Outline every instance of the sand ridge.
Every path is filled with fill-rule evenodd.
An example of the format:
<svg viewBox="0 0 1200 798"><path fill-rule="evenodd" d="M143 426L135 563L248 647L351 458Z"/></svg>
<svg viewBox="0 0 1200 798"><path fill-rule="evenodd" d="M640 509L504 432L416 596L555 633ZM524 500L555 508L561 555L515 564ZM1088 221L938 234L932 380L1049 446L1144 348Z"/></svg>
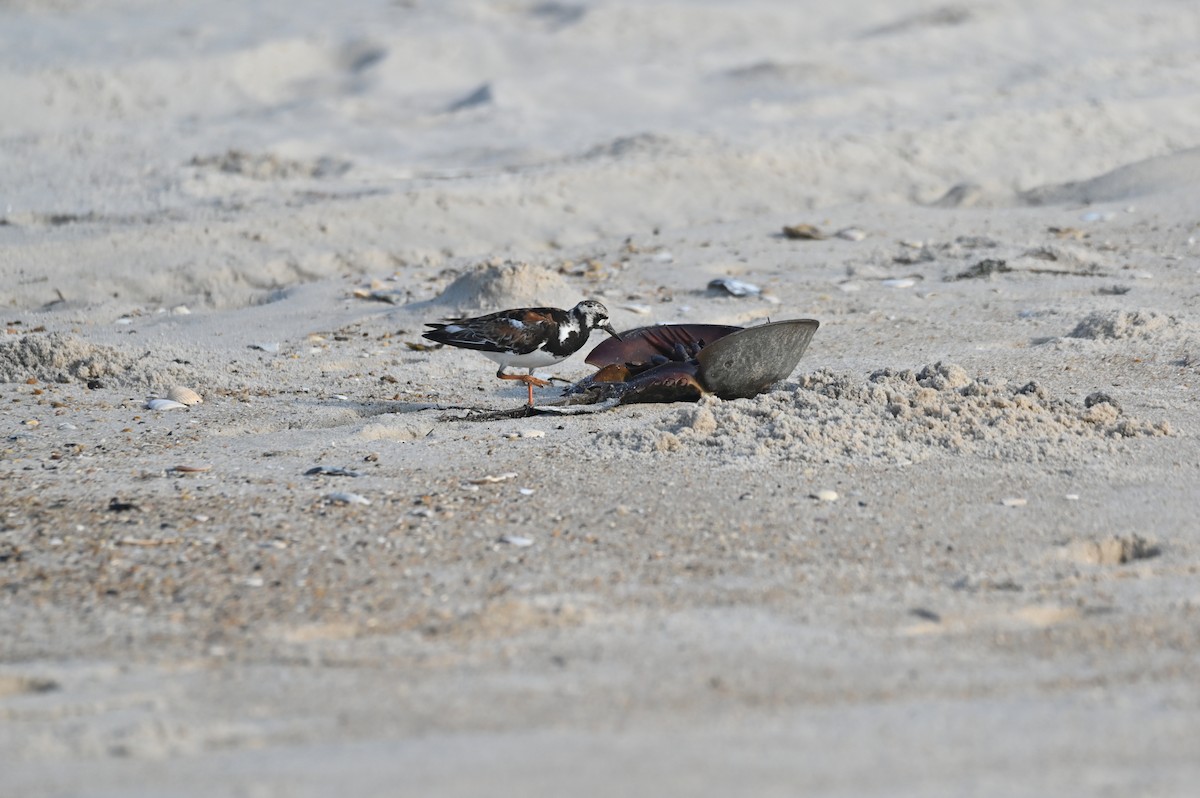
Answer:
<svg viewBox="0 0 1200 798"><path fill-rule="evenodd" d="M811 464L844 463L857 466L877 464L909 464L937 456L972 456L1009 462L1036 462L1046 459L1070 460L1099 452L1119 453L1119 439L1171 433L1168 422L1151 423L1124 417L1113 399L1101 393L1075 402L1052 396L1034 381L1023 384L972 379L960 365L938 363L915 370L881 370L861 379L823 369L754 399L727 402L711 397L694 409L679 411L659 428L635 427L610 431L597 437L601 447L615 456L624 451L666 453L689 449L711 464L746 463L760 458L794 460Z"/></svg>

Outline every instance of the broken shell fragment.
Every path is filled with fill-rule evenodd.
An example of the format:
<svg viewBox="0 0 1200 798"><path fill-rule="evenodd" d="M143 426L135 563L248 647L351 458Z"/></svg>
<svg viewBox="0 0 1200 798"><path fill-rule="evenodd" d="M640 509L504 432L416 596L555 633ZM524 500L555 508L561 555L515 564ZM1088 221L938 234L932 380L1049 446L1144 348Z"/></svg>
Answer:
<svg viewBox="0 0 1200 798"><path fill-rule="evenodd" d="M761 288L755 284L731 278L718 278L710 281L707 287L711 290L723 291L728 294L736 297L751 296L755 296L761 294Z"/></svg>
<svg viewBox="0 0 1200 798"><path fill-rule="evenodd" d="M800 224L783 226L783 234L786 238L796 240L822 240L829 237L813 225L804 223Z"/></svg>
<svg viewBox="0 0 1200 798"><path fill-rule="evenodd" d="M493 484L503 482L517 477L517 472L506 472L498 475L487 475L469 480L470 484L478 485L487 484Z"/></svg>
<svg viewBox="0 0 1200 798"><path fill-rule="evenodd" d="M182 386L174 386L166 393L166 398L185 405L190 406L203 403L203 398L195 391L190 388Z"/></svg>
<svg viewBox="0 0 1200 798"><path fill-rule="evenodd" d="M504 437L509 440L541 438L545 436L545 431L534 429L526 429L518 432L510 432L505 434Z"/></svg>

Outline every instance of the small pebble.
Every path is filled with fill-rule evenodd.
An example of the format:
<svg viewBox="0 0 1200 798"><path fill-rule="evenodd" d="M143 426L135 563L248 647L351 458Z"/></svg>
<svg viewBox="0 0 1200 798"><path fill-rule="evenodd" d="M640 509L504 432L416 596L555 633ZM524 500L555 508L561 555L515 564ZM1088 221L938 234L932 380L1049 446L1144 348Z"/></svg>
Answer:
<svg viewBox="0 0 1200 798"><path fill-rule="evenodd" d="M1066 494L1065 499L1069 501L1078 501L1081 497L1077 494Z"/></svg>
<svg viewBox="0 0 1200 798"><path fill-rule="evenodd" d="M530 488L520 488L518 492L522 495L527 496L535 494L535 490Z"/></svg>
<svg viewBox="0 0 1200 798"><path fill-rule="evenodd" d="M836 232L835 236L842 239L855 242L864 240L866 236L865 232L859 228L855 227L848 227Z"/></svg>
<svg viewBox="0 0 1200 798"><path fill-rule="evenodd" d="M916 284L916 280L912 278L896 278L892 279L886 279L881 281L881 285L892 288L908 288L912 287Z"/></svg>
<svg viewBox="0 0 1200 798"><path fill-rule="evenodd" d="M357 477L361 476L360 472L353 471L344 467L322 466L317 466L304 471L305 476L319 475L336 476Z"/></svg>
<svg viewBox="0 0 1200 798"><path fill-rule="evenodd" d="M839 495L836 491L829 489L822 489L813 494L813 497L821 501L828 502L838 501Z"/></svg>
<svg viewBox="0 0 1200 798"><path fill-rule="evenodd" d="M1027 499L1018 497L1009 497L1001 500L1001 505L1008 507L1022 507L1027 505Z"/></svg>
<svg viewBox="0 0 1200 798"><path fill-rule="evenodd" d="M499 542L519 547L527 547L533 545L533 539L527 537L511 535L503 535L499 538Z"/></svg>

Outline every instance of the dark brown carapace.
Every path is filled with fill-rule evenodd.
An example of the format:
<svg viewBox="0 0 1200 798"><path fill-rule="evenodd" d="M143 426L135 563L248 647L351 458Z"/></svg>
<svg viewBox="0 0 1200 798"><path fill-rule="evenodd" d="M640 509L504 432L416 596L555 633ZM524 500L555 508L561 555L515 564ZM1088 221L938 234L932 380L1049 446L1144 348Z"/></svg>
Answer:
<svg viewBox="0 0 1200 798"><path fill-rule="evenodd" d="M754 396L791 374L820 323L811 319L768 323L754 328L705 324L662 325L638 328L622 333L619 339L605 340L590 353L585 361L599 369L597 373L571 386L566 392L566 403L614 402L621 404L652 402L696 401L707 392L728 399Z"/></svg>

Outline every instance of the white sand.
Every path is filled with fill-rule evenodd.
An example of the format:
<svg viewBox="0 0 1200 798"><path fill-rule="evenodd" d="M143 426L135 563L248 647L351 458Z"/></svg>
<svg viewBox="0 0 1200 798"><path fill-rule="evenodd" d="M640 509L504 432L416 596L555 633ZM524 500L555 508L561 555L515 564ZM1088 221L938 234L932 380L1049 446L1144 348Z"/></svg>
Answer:
<svg viewBox="0 0 1200 798"><path fill-rule="evenodd" d="M0 426L0 751L2 795L614 795L1191 795L1200 776L1200 529L1197 525L1200 250L1200 9L1187 2L882 2L521 2L173 3L11 0L0 4ZM569 304L586 296L606 302L619 329L657 322L737 323L810 316L823 324L793 378L755 400L622 408L590 416L481 423L447 420L434 405L513 408L525 394L476 353L416 346L424 321L524 304ZM157 412L143 405L179 383L202 393L203 405ZM755 282L764 296L733 299L704 288L716 276ZM802 242L779 234L798 222L864 235ZM590 373L579 355L549 372L572 380ZM320 464L360 476L305 475Z"/></svg>

